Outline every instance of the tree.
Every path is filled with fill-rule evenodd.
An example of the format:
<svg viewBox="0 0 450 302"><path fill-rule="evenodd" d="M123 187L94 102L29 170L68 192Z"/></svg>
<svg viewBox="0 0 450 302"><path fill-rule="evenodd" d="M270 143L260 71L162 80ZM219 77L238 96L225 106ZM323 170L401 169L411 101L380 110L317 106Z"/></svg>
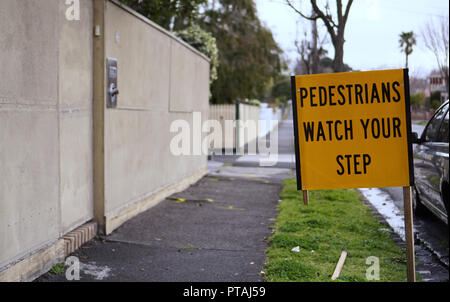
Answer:
<svg viewBox="0 0 450 302"><path fill-rule="evenodd" d="M432 93L429 99L428 106L426 106L430 109L436 110L441 104L441 100L440 102L441 96L441 92L437 91L436 91Z"/></svg>
<svg viewBox="0 0 450 302"><path fill-rule="evenodd" d="M313 12L311 15L307 15L301 11L301 9L297 8L292 4L292 0L285 0L290 7L302 17L308 20L314 21L319 19L322 20L326 27L335 51L332 68L336 72L340 72L344 71L344 45L345 41L344 36L345 28L353 0L349 0L344 8L342 4L342 0L336 0L336 15L334 18L331 14L328 1L323 9L319 8L316 0L310 0Z"/></svg>
<svg viewBox="0 0 450 302"><path fill-rule="evenodd" d="M327 50L322 46L327 42L325 37L322 39L319 38L316 21L312 21L311 38L309 41L306 31L304 33L304 38L300 43L296 39L295 44L299 58L295 71L296 74L315 74L320 73L320 60L323 56L327 54Z"/></svg>
<svg viewBox="0 0 450 302"><path fill-rule="evenodd" d="M436 59L441 76L445 79L446 83L447 92L449 95L449 21L448 16L442 19L437 25L432 21L428 22L423 30L421 35L426 47L431 51L432 51Z"/></svg>
<svg viewBox="0 0 450 302"><path fill-rule="evenodd" d="M333 68L332 67L333 63L333 59L327 56L321 56L318 68L317 73L328 73L333 72ZM302 61L298 61L297 64L294 69L295 74L306 74L305 71ZM347 72L353 70L350 66L344 63L344 67L343 72Z"/></svg>
<svg viewBox="0 0 450 302"><path fill-rule="evenodd" d="M200 6L206 4L208 0L119 0L138 12L166 29L171 31L184 29L192 25L199 16L199 10Z"/></svg>
<svg viewBox="0 0 450 302"><path fill-rule="evenodd" d="M422 92L417 92L419 93L412 94L410 98L410 100L411 106L412 106L416 109L424 106L426 99L425 94Z"/></svg>
<svg viewBox="0 0 450 302"><path fill-rule="evenodd" d="M213 59L215 51L209 47L213 39L206 33L211 33L215 40L218 50L218 64L212 60L211 81L215 78L214 71L217 66L217 78L211 85L211 103L233 103L237 98L246 99L244 98L254 99L263 96L273 84L274 80L281 70L283 65L281 56L282 52L274 39L271 30L262 25L257 15L254 0L153 0L120 0L124 3L165 28L174 32L198 49L204 52Z"/></svg>
<svg viewBox="0 0 450 302"><path fill-rule="evenodd" d="M300 44L296 40L295 43L299 56L299 60L297 60L297 65L295 68L295 74L315 74L323 72L321 64L321 60L323 56L327 54L327 51L322 47L317 49L313 49L310 45L309 40L303 39Z"/></svg>
<svg viewBox="0 0 450 302"><path fill-rule="evenodd" d="M416 43L415 35L414 35L413 31L409 32L402 32L400 35L399 43L402 50L401 51L405 53L406 58L405 67L408 68L408 57L412 52L413 51L413 47Z"/></svg>
<svg viewBox="0 0 450 302"><path fill-rule="evenodd" d="M286 76L280 76L271 89L271 94L270 92L271 97L275 98L279 98L282 102L286 100L291 98L291 86L290 77Z"/></svg>
<svg viewBox="0 0 450 302"><path fill-rule="evenodd" d="M282 52L274 39L271 31L262 25L257 15L255 4L253 0L217 0L214 6L206 9L199 24L204 29L212 33L216 39L219 52L219 58L218 79L211 85L212 98L211 103L233 103L237 98L244 99L251 99L260 98L274 82L274 78L280 73L282 65L281 56Z"/></svg>

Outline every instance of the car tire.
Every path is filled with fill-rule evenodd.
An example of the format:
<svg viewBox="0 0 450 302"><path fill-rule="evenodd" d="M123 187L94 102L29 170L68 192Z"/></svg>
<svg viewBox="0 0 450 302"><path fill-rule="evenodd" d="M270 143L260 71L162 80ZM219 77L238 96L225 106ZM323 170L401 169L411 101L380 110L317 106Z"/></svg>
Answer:
<svg viewBox="0 0 450 302"><path fill-rule="evenodd" d="M412 189L413 211L415 216L421 216L424 214L425 210L425 206L421 203L418 191L417 190L414 186Z"/></svg>

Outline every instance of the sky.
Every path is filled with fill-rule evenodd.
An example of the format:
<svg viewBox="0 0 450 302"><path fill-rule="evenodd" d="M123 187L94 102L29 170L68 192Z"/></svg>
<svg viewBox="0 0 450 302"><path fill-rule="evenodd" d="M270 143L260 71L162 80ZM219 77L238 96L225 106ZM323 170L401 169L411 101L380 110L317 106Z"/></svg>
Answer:
<svg viewBox="0 0 450 302"><path fill-rule="evenodd" d="M417 43L413 48L413 52L409 57L410 76L426 77L432 70L438 68L434 54L426 48L420 35L425 24L431 20L439 21L443 18L448 18L449 4L448 0L354 0L350 10L349 18L345 29L344 62L349 65L355 70L366 70L404 68L405 64L405 54L401 53L398 42L400 33L412 31L416 34ZM293 10L285 4L285 0L255 0L259 16L263 23L272 30L275 39L283 50L286 56L291 62L290 67L292 72L297 56L294 43L296 39L302 40L304 31L310 32L310 22L302 18ZM328 56L334 57L333 45L329 42L324 46L328 51ZM322 36L328 35L323 23L319 21L319 30ZM307 12L311 10L307 0L303 0L303 11ZM333 14L336 10L332 5L336 1L330 0L330 4ZM293 4L298 4L300 0L292 0ZM344 6L348 2L343 0Z"/></svg>

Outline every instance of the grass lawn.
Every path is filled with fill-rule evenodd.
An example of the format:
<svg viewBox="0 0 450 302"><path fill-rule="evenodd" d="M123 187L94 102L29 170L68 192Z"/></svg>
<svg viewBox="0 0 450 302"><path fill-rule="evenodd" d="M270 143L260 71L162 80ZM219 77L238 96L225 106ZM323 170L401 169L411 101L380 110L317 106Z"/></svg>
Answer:
<svg viewBox="0 0 450 302"><path fill-rule="evenodd" d="M366 271L372 263L366 265L366 259L370 256L379 257L380 281L406 281L406 260L405 252L394 243L386 226L380 223L371 213L369 208L361 201L359 192L352 190L335 190L309 191L309 206L304 206L300 191L296 190L296 183L294 179L287 179L284 183L279 206L279 214L276 220L274 235L269 239L270 245L267 251L266 266L264 272L266 281L331 281L331 277L342 251L346 250L348 254L340 276L336 281L358 281L366 282ZM297 253L290 250L299 245L301 251Z"/></svg>

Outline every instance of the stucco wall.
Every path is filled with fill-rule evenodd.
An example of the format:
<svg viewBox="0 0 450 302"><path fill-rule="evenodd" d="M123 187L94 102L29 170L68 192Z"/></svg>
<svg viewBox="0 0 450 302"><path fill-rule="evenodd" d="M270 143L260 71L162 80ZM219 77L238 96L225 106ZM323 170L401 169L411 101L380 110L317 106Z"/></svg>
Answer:
<svg viewBox="0 0 450 302"><path fill-rule="evenodd" d="M65 16L68 6L61 0L0 0L0 274L0 278L15 263L60 241L61 236L94 217L94 122L93 118L94 80L94 1L80 0L80 21L68 21ZM116 3L106 1L104 37L106 56L118 59L118 87L120 91L118 108L104 110L104 202L104 217L116 216L112 229L131 216L118 217L117 213L169 187L166 193L176 191L178 182L187 185L198 177L206 166L206 156L173 157L169 149L171 139L170 124L177 119L183 119L192 124L193 111L201 112L203 121L208 119L209 65L207 58L144 18ZM44 257L44 268L49 266L48 259ZM127 214L137 212L136 207Z"/></svg>
<svg viewBox="0 0 450 302"><path fill-rule="evenodd" d="M1 0L0 5L0 68L1 72L0 93L0 268L54 242L64 233L92 218L92 82L92 0L81 0L81 21L68 22L65 17L66 6L64 1L52 0L26 1Z"/></svg>
<svg viewBox="0 0 450 302"><path fill-rule="evenodd" d="M59 94L60 178L61 222L61 232L65 234L93 217L93 137L92 114L93 82L93 0L80 0L80 21L69 21L64 17L68 6L63 1L59 1L59 50L58 54L59 64L58 76Z"/></svg>
<svg viewBox="0 0 450 302"><path fill-rule="evenodd" d="M57 45L58 9L53 0L45 0L41 2L5 0L0 2L0 68L2 76L0 82L0 263L0 267L8 262L32 249L56 239L59 234L59 189L58 185L59 173L58 120L57 111L58 95L57 77L58 66ZM30 18L34 15L39 18Z"/></svg>
<svg viewBox="0 0 450 302"><path fill-rule="evenodd" d="M209 63L206 58L185 45L149 21L121 7L116 3L107 1L105 18L105 41L106 57L118 59L118 83L119 95L117 108L106 109L105 114L105 217L111 216L127 206L142 200L165 187L180 181L207 166L206 156L176 157L170 151L170 141L174 135L170 133L170 123L177 119L184 119L192 125L193 111L202 112L202 120L208 119L209 83Z"/></svg>

